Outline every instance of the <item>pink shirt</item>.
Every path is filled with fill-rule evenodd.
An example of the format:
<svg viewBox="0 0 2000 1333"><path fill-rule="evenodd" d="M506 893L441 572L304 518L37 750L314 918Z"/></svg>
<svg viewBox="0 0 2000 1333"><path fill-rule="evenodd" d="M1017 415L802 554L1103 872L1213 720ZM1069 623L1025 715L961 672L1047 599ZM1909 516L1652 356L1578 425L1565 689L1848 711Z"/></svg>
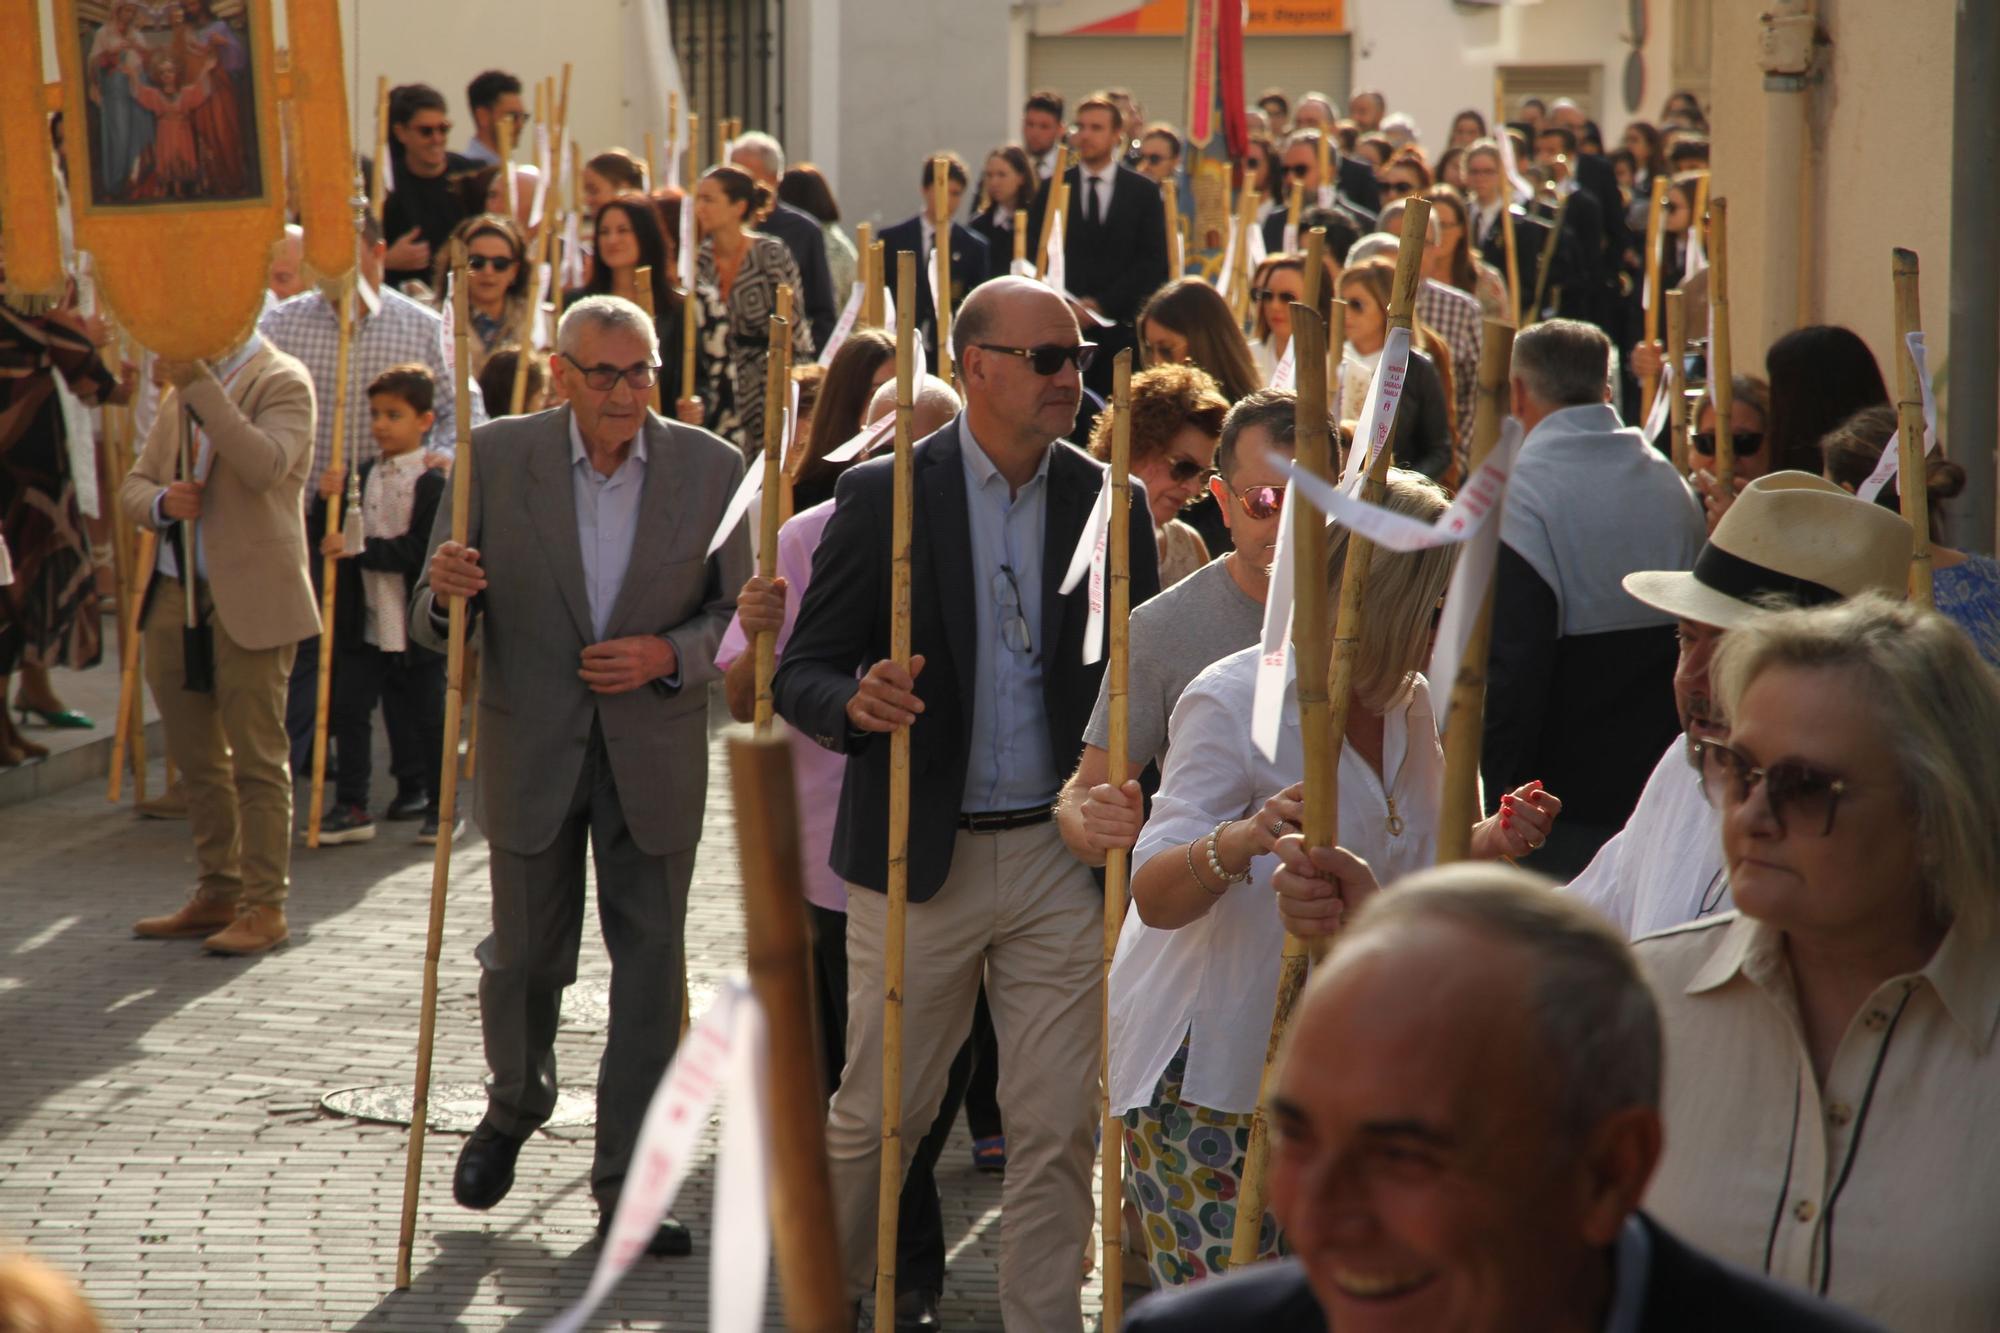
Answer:
<svg viewBox="0 0 2000 1333"><path fill-rule="evenodd" d="M824 749L795 730L786 729L792 755L800 818L807 900L817 907L845 913L846 885L830 866L831 846L845 764L845 757ZM798 610L810 580L812 556L834 511L831 499L793 516L780 528L776 565L777 572L788 584L784 618L776 638L777 653L782 656L796 622ZM750 647L739 618L732 618L718 651L717 666L724 671Z"/></svg>

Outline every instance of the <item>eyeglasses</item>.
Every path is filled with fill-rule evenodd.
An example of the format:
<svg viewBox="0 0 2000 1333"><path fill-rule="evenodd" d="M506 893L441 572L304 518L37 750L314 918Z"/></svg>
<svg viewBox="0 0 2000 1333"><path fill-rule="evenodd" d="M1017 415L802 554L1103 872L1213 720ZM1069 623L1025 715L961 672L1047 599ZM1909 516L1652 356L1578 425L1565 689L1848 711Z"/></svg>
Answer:
<svg viewBox="0 0 2000 1333"><path fill-rule="evenodd" d="M491 256L474 254L468 257L467 266L472 271L481 271L490 268L496 273L504 274L512 270L517 262L514 258L506 256Z"/></svg>
<svg viewBox="0 0 2000 1333"><path fill-rule="evenodd" d="M1287 164L1283 169L1288 176L1298 179L1303 179L1312 174L1315 167L1311 164Z"/></svg>
<svg viewBox="0 0 2000 1333"><path fill-rule="evenodd" d="M1765 437L1763 432L1731 432L1732 446L1737 457L1753 454L1760 449ZM1713 456L1716 448L1716 432L1697 432L1691 437L1694 451L1704 456Z"/></svg>
<svg viewBox="0 0 2000 1333"><path fill-rule="evenodd" d="M973 344L980 349L1014 356L1028 361L1035 374L1045 377L1057 375L1065 364L1074 364L1079 373L1089 368L1098 349L1098 344L1082 342L1075 345L1043 344L1028 348L982 343Z"/></svg>
<svg viewBox="0 0 2000 1333"><path fill-rule="evenodd" d="M587 386L601 392L614 390L621 379L635 390L649 389L657 382L660 367L655 364L639 364L623 368L607 365L584 366L566 352L560 354L581 373Z"/></svg>
<svg viewBox="0 0 2000 1333"><path fill-rule="evenodd" d="M1413 184L1392 180L1381 183L1380 191L1386 198L1399 198L1415 193L1419 187Z"/></svg>
<svg viewBox="0 0 2000 1333"><path fill-rule="evenodd" d="M503 114L511 123L517 127L525 124L531 120L532 113L525 110L514 110Z"/></svg>
<svg viewBox="0 0 2000 1333"><path fill-rule="evenodd" d="M1246 515L1255 520L1267 520L1276 516L1282 511L1287 487L1280 485L1264 485L1247 488L1237 493L1235 498Z"/></svg>
<svg viewBox="0 0 2000 1333"><path fill-rule="evenodd" d="M410 123L405 126L413 135L431 138L440 138L448 136L452 128L451 121L421 124Z"/></svg>
<svg viewBox="0 0 2000 1333"><path fill-rule="evenodd" d="M1786 814L1796 815L1806 826L1818 826L1820 836L1830 835L1840 798L1851 789L1844 779L1818 766L1795 760L1782 761L1765 768L1754 766L1743 754L1718 741L1697 742L1701 789L1712 805L1738 806L1747 800L1751 789L1762 782L1771 815L1781 834L1787 832Z"/></svg>
<svg viewBox="0 0 2000 1333"><path fill-rule="evenodd" d="M1022 603L1014 571L1007 565L1002 565L994 575L991 585L992 594L1001 616L1002 641L1010 651L1025 654L1031 651L1029 627L1022 613Z"/></svg>
<svg viewBox="0 0 2000 1333"><path fill-rule="evenodd" d="M1170 479L1177 485L1184 485L1198 479L1205 486L1208 479L1218 474L1216 469L1184 457L1175 457L1169 461L1168 471Z"/></svg>

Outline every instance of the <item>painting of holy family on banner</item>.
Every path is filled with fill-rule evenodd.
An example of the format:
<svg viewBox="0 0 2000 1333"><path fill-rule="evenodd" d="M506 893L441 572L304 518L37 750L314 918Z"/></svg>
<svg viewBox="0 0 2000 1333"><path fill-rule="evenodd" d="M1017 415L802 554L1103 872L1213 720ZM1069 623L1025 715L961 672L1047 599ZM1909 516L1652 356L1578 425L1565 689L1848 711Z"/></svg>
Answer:
<svg viewBox="0 0 2000 1333"><path fill-rule="evenodd" d="M96 206L179 204L252 200L264 194L250 33L243 0L81 0L75 10L86 81L91 197Z"/></svg>

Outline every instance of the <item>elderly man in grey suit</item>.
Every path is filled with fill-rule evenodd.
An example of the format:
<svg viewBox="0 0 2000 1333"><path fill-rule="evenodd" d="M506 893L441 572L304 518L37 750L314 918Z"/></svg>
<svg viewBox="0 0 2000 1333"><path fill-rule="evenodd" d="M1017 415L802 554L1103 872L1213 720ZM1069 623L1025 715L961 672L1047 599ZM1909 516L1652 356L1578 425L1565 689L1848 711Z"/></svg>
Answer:
<svg viewBox="0 0 2000 1333"><path fill-rule="evenodd" d="M520 1145L553 1113L557 1090L553 1049L563 988L574 981L583 915L585 839L595 859L600 920L612 963L611 1018L597 1089L598 1122L592 1184L602 1237L613 1214L647 1105L678 1043L686 904L707 789L706 684L750 562L747 531L740 529L711 557L708 542L743 471L741 452L716 436L648 412L660 357L653 321L631 301L600 295L573 304L559 325L554 373L567 407L487 424L473 435L468 543L449 541L450 496L440 503L428 570L413 593L411 624L418 641L442 649L449 597L465 597L483 636L480 764L474 814L489 843L494 929L479 947L481 1024L492 1077L487 1115L458 1158L453 1194L467 1208L490 1209L509 1192ZM649 1247L654 1254L686 1254L687 1230L669 1218Z"/></svg>

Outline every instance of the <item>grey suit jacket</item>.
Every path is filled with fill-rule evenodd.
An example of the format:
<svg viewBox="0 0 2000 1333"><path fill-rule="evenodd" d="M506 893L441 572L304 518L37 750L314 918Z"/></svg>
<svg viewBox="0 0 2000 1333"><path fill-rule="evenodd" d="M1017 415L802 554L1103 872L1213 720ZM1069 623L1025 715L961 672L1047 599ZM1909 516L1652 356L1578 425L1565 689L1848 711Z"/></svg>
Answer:
<svg viewBox="0 0 2000 1333"><path fill-rule="evenodd" d="M661 681L618 695L596 695L579 679L580 653L593 640L573 498L568 407L488 423L473 432L471 456L459 458L432 529L430 551L450 538L453 489L470 476L468 544L479 551L489 586L471 605L482 636L478 708L482 751L475 794L475 819L493 846L522 855L538 854L553 842L576 788L594 718L600 724L628 826L640 850L651 856L691 850L699 838L706 801L706 683L718 675L714 661L739 588L752 569L746 523L710 558L704 551L744 470L741 451L709 432L648 414L646 471L632 553L606 638L658 635L675 647L678 684ZM411 600L411 632L417 643L444 650L443 609L428 583L428 558Z"/></svg>

